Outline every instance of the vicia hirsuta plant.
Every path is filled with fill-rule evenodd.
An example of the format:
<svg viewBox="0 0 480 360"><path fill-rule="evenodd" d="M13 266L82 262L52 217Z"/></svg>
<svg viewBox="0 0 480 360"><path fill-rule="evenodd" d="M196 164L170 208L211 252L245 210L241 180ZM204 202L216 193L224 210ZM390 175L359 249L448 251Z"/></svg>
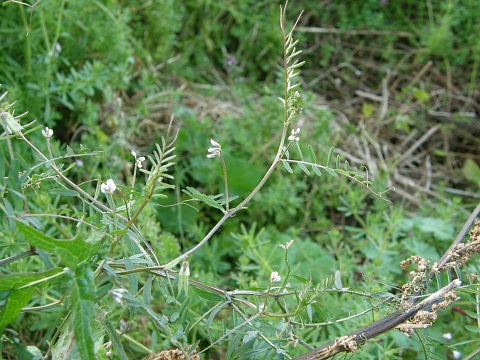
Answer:
<svg viewBox="0 0 480 360"><path fill-rule="evenodd" d="M246 207L264 186L281 162L289 173L293 163L308 175L311 170L319 177L323 172L332 176L342 175L359 183L381 198L384 193L376 193L368 186L372 183L355 169L350 169L347 161L340 169L340 158L333 167L333 148L329 152L325 165L318 164L312 146L308 147L310 162L304 159L300 145L301 130L295 122L302 112L303 96L298 92L301 85L299 78L300 68L305 62L297 60L302 51L297 49L298 41L292 36L298 20L289 31L286 27L286 7L281 7L280 23L283 40L283 61L284 93L280 100L284 116L279 123L280 140L276 154L265 174L253 190L234 206L237 197L229 195L226 163L219 143L212 139L206 157L222 164L225 195L206 195L192 187L181 190L195 201L199 201L220 211L223 215L197 244L165 264L160 262L151 244L156 239L146 239L136 224L145 209L153 199L165 197L165 193L173 188L171 171L173 166L176 135L170 140L172 121L161 145L157 144L152 156L139 156L132 148L133 172L129 188L113 176L104 181L100 177L91 182L96 186L75 183L68 175L74 163L65 167L64 163L83 156L97 156L99 152L82 149L76 152L69 148L64 156L52 144L56 136L53 129L20 125L20 118L11 111L11 104L3 103L1 111L2 124L5 130L0 139L7 141L9 174L0 174L2 179L8 178L1 190L4 197L2 208L12 232L17 231L25 238L30 247L29 251L1 260L2 267L38 253L56 255L53 260L41 265L36 274L11 272L2 276L0 291L7 294L5 310L0 313L0 330L4 329L22 311L41 311L45 308L69 304L64 317L52 339L46 355L57 356L63 352L77 354L84 359L93 359L100 354L107 354L112 344L118 356L123 359L129 358L121 342L135 342L125 334L126 330L117 331L126 313L131 319L136 315L133 309L142 311L169 343L177 347L188 357L193 354L199 342L191 343L188 336L191 329L204 321L211 323L220 310L230 307L240 322L206 347L203 351L242 330L252 326L258 318L267 317L282 319L286 322L280 325L280 337L297 342L293 328L303 322L305 309L310 312L313 300L335 283L334 291L347 292L336 277L318 285L302 278L303 288L295 289L288 283L291 271L288 260L288 253L292 240L281 246L285 253L284 261L288 270L285 275L272 270L266 291L250 290L229 291L191 280L189 258L210 240L227 220ZM53 181L52 195L71 197L79 202L71 206L78 210L69 215L35 213L25 193L33 187L29 179L37 175L36 186L43 186L48 181ZM176 321L187 317L189 287L194 288L200 297L218 302L211 310L204 314L196 314L198 318L193 325L177 326ZM12 142L19 140L27 145L39 159L39 164L20 173L20 164L15 158ZM150 305L153 285L164 286L167 302L179 310L169 317L153 311ZM264 343L268 349L290 358L285 343L280 344L259 330L253 335ZM26 307L37 288L63 294L59 297L50 296L50 303ZM54 223L62 238L51 236L37 217L43 217L67 220L64 226ZM47 152L43 151L26 137L29 133L40 129L46 143ZM299 160L291 159L290 153L292 146L299 156ZM139 172L145 175L143 187L139 190ZM42 167L48 168L43 174L34 173ZM103 337L109 338L102 346ZM147 157L149 166L144 165ZM73 351L71 344L77 345Z"/></svg>

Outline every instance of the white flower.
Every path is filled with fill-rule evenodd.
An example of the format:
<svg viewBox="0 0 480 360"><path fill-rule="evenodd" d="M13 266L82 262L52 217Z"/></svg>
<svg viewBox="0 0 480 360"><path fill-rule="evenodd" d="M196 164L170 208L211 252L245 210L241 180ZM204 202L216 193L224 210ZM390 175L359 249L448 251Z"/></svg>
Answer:
<svg viewBox="0 0 480 360"><path fill-rule="evenodd" d="M132 149L131 153L134 157L136 162L136 166L139 168L141 168L143 167L142 162L145 161L145 157L138 157L137 159L137 155L135 151L133 150Z"/></svg>
<svg viewBox="0 0 480 360"><path fill-rule="evenodd" d="M105 194L112 194L116 189L116 185L112 179L108 179L106 182L101 184L101 192Z"/></svg>
<svg viewBox="0 0 480 360"><path fill-rule="evenodd" d="M444 335L443 333L443 338L445 338L447 340L451 340L452 338L452 334L450 333L445 333Z"/></svg>
<svg viewBox="0 0 480 360"><path fill-rule="evenodd" d="M206 156L209 158L220 157L221 153L221 148L220 144L215 141L212 138L210 141L212 146L213 146L208 149L209 154Z"/></svg>
<svg viewBox="0 0 480 360"><path fill-rule="evenodd" d="M293 142L293 141L297 142L301 139L297 136L300 132L300 128L296 128L298 129L292 129L291 135L288 138L288 140Z"/></svg>
<svg viewBox="0 0 480 360"><path fill-rule="evenodd" d="M278 272L275 271L271 273L271 277L270 278L271 283L277 282L281 281L281 277L279 276Z"/></svg>
<svg viewBox="0 0 480 360"><path fill-rule="evenodd" d="M283 244L279 244L279 248L280 247L285 250L289 249L289 248L292 244L294 240L293 239L291 240L284 245Z"/></svg>
<svg viewBox="0 0 480 360"><path fill-rule="evenodd" d="M145 157L140 157L136 159L136 164L138 168L142 168L142 162L145 161Z"/></svg>
<svg viewBox="0 0 480 360"><path fill-rule="evenodd" d="M125 289L119 288L121 289L114 289L109 291L110 294L114 299L117 303L122 304L122 299L124 295L122 294L129 292Z"/></svg>
<svg viewBox="0 0 480 360"><path fill-rule="evenodd" d="M455 359L459 359L462 355L459 351L453 350L452 355L453 353L453 356Z"/></svg>
<svg viewBox="0 0 480 360"><path fill-rule="evenodd" d="M46 130L42 130L42 135L47 139L49 139L53 134L53 130L47 127L44 129Z"/></svg>

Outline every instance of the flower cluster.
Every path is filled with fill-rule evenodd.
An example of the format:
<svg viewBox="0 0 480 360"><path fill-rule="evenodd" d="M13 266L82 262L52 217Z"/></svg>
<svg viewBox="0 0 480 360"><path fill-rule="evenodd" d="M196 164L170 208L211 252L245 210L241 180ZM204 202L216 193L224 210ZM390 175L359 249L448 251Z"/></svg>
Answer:
<svg viewBox="0 0 480 360"><path fill-rule="evenodd" d="M132 150L131 153L134 157L136 162L136 166L140 169L143 167L142 162L145 161L145 157L141 156L143 157L137 157L137 156L136 152Z"/></svg>
<svg viewBox="0 0 480 360"><path fill-rule="evenodd" d="M275 271L271 273L271 275L270 279L271 283L277 282L281 281L281 277L280 277L278 272L276 271Z"/></svg>
<svg viewBox="0 0 480 360"><path fill-rule="evenodd" d="M118 304L122 304L122 298L124 297L123 293L124 294L129 292L125 289L121 288L117 289L114 289L109 291L110 294L113 298Z"/></svg>
<svg viewBox="0 0 480 360"><path fill-rule="evenodd" d="M101 192L105 194L112 194L116 189L116 185L112 179L108 179L106 182L101 184Z"/></svg>
<svg viewBox="0 0 480 360"><path fill-rule="evenodd" d="M280 247L285 250L288 250L293 243L294 241L293 239L289 241L284 245L285 244L279 244L279 248Z"/></svg>
<svg viewBox="0 0 480 360"><path fill-rule="evenodd" d="M291 135L288 138L288 140L293 142L293 141L297 142L301 139L297 136L300 132L300 128L296 128L298 129L292 129Z"/></svg>
<svg viewBox="0 0 480 360"><path fill-rule="evenodd" d="M50 139L50 138L53 134L53 130L47 127L46 126L45 130L42 130L42 134L46 139Z"/></svg>
<svg viewBox="0 0 480 360"><path fill-rule="evenodd" d="M209 158L220 157L221 155L221 145L212 139L210 141L212 146L208 150L209 154L206 156Z"/></svg>

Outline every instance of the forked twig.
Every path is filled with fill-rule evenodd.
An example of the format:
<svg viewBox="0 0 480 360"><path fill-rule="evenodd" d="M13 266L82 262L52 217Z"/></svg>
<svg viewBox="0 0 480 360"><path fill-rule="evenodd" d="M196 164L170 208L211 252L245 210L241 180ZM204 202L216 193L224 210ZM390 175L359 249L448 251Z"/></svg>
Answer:
<svg viewBox="0 0 480 360"><path fill-rule="evenodd" d="M419 303L406 310L399 310L384 318L353 332L347 335L341 337L310 352L296 358L296 360L312 360L327 359L340 352L355 352L359 346L363 344L368 340L384 333L402 324L421 310L430 306L442 300L447 293L455 289L461 285L461 281L457 279L431 295Z"/></svg>
<svg viewBox="0 0 480 360"><path fill-rule="evenodd" d="M355 352L359 345L363 344L368 340L397 327L403 323L423 309L428 308L442 300L447 293L461 285L461 281L457 279L446 286L435 292L419 303L415 304L418 298L419 292L413 294L408 303L411 307L405 310L401 309L373 323L342 337L338 338L331 342L296 358L296 360L311 360L326 359L340 352ZM480 203L473 211L452 244L440 259L437 266L429 272L428 276L431 280L438 269L445 265L446 261L450 258L452 249L461 242L470 227L480 212Z"/></svg>

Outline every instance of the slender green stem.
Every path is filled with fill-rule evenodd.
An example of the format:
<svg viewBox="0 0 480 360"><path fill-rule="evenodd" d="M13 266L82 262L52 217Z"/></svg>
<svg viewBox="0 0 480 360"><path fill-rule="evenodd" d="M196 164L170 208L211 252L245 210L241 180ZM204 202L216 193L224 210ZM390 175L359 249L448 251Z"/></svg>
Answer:
<svg viewBox="0 0 480 360"><path fill-rule="evenodd" d="M227 173L226 164L223 157L221 151L220 154L220 158L223 170L224 178L225 195L225 199L226 205L225 203L226 211L227 213L229 210L229 202L228 183L228 178Z"/></svg>
<svg viewBox="0 0 480 360"><path fill-rule="evenodd" d="M281 287L280 288L278 292L280 292L286 289L286 284L287 286L289 275L290 277L291 270L288 259L288 249L286 249L285 252L285 263L287 267L287 275L286 275Z"/></svg>
<svg viewBox="0 0 480 360"><path fill-rule="evenodd" d="M291 118L288 103L288 76L289 78L287 67L287 48L286 39L290 36L293 31L293 28L288 35L285 35L284 25L285 13L283 10L281 16L281 23L282 33L284 40L284 63L285 89L283 105L284 107L284 115L282 133L280 141L276 155L271 165L263 177L257 185L245 199L238 205L229 211L228 209L228 196L227 199L227 210L223 216L204 238L194 247L180 256L166 264L165 268L169 269L185 259L191 254L195 252L205 244L228 218L232 216L242 209L248 204L264 185L282 159L284 152L284 146L289 124ZM224 167L225 176L224 177L226 180L226 168ZM226 187L226 195L227 193L227 185Z"/></svg>

